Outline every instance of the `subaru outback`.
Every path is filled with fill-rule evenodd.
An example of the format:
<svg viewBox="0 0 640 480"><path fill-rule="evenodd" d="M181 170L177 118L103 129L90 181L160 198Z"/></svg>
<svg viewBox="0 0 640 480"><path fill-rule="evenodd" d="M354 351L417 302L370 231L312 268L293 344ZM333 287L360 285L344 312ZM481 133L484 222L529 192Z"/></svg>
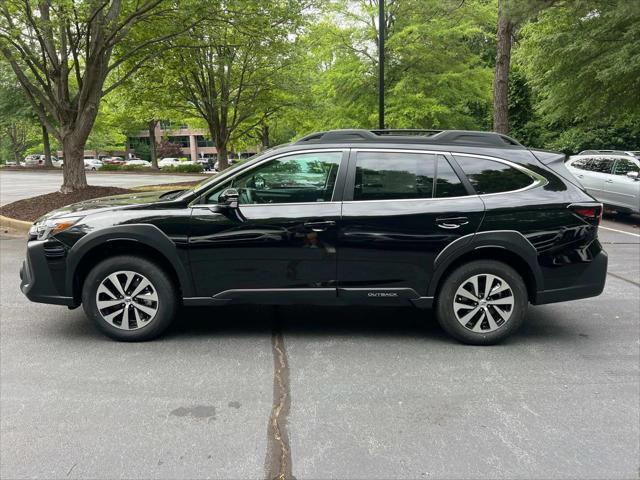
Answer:
<svg viewBox="0 0 640 480"><path fill-rule="evenodd" d="M36 221L29 233L26 259L21 270L21 290L31 301L78 307L107 335L117 340L140 341L157 337L170 325L180 307L248 303L259 304L368 305L434 308L440 325L457 340L471 344L493 344L515 332L525 319L528 304L544 304L600 295L604 287L608 259L597 237L603 206L587 194L565 168L563 154L527 149L509 137L490 132L444 131L338 130L311 134L291 144L274 148L226 170L192 189L122 195L81 202L52 212Z"/></svg>

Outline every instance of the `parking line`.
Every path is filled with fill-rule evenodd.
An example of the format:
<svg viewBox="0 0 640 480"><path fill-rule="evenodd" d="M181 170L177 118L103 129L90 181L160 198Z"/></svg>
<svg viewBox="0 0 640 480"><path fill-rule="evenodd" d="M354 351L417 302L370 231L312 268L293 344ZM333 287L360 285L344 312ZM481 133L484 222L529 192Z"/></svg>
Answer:
<svg viewBox="0 0 640 480"><path fill-rule="evenodd" d="M629 235L640 238L640 234L637 234L621 230L611 228L602 226L598 227L607 230L609 230L615 232Z"/></svg>

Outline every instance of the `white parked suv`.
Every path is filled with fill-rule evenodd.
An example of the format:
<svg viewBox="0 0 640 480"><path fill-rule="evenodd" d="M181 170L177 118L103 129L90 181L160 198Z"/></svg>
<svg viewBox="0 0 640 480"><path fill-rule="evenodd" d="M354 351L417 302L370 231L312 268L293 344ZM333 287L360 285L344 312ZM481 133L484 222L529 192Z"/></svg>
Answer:
<svg viewBox="0 0 640 480"><path fill-rule="evenodd" d="M592 155L579 155L571 157L566 163L568 169L591 195L604 204L617 210L621 213L640 213L640 159L630 155L602 154L594 154Z"/></svg>
<svg viewBox="0 0 640 480"><path fill-rule="evenodd" d="M84 166L85 170L91 170L95 171L102 167L103 166L103 162L95 158L84 158Z"/></svg>
<svg viewBox="0 0 640 480"><path fill-rule="evenodd" d="M181 163L179 158L177 158L168 157L162 159L158 162L158 166L161 170L163 168L176 166L180 164Z"/></svg>
<svg viewBox="0 0 640 480"><path fill-rule="evenodd" d="M151 162L137 158L133 158L133 159L126 160L124 164L126 165L130 165L146 167L151 167Z"/></svg>

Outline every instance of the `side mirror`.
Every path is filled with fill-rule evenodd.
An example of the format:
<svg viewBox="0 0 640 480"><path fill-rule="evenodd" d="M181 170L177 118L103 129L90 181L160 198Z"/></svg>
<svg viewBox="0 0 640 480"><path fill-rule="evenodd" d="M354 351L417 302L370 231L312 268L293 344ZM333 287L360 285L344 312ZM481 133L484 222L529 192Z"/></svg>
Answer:
<svg viewBox="0 0 640 480"><path fill-rule="evenodd" d="M635 180L639 180L640 179L638 171L629 171L628 173L627 171L627 176Z"/></svg>
<svg viewBox="0 0 640 480"><path fill-rule="evenodd" d="M219 195L218 200L218 204L226 206L233 209L237 209L239 206L239 193L237 189L233 188L227 188Z"/></svg>

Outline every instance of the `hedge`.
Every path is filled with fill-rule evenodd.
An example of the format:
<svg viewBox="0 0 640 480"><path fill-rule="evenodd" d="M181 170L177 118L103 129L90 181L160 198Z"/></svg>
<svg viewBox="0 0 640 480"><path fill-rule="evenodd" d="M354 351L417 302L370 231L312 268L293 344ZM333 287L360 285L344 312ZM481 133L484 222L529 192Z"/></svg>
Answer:
<svg viewBox="0 0 640 480"><path fill-rule="evenodd" d="M171 173L200 173L204 170L201 164L186 164L184 165L179 165L175 166L163 167L161 171ZM155 171L146 166L138 165L121 165L105 164L99 169L102 171Z"/></svg>

